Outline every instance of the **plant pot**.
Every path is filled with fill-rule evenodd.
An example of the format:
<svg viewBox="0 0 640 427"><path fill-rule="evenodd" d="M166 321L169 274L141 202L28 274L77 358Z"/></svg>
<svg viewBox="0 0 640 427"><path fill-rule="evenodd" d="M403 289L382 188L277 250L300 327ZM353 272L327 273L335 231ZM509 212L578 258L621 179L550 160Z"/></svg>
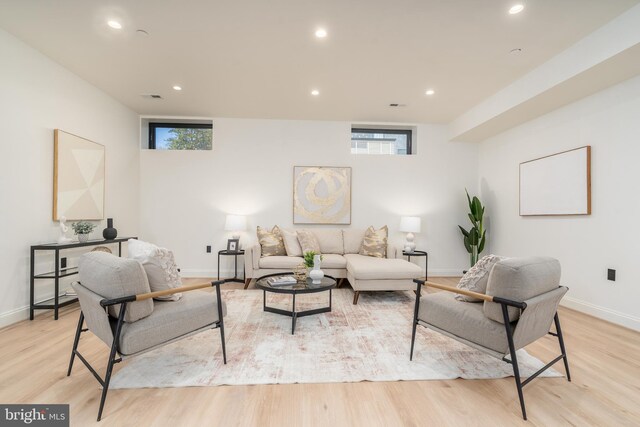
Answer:
<svg viewBox="0 0 640 427"><path fill-rule="evenodd" d="M78 234L77 237L78 237L78 241L81 243L87 242L89 239L89 234Z"/></svg>

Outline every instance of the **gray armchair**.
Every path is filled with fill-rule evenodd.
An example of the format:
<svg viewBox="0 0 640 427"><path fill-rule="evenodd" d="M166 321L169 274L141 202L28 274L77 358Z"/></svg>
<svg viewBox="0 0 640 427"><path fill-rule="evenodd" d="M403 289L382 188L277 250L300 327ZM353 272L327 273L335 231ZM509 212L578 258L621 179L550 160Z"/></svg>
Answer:
<svg viewBox="0 0 640 427"><path fill-rule="evenodd" d="M417 284L410 357L412 361L417 326L421 325L448 336L500 359L512 365L523 417L527 419L522 388L532 380L561 359L564 363L567 379L571 381L570 372L557 310L560 301L569 288L560 286L560 264L556 259L544 257L512 258L496 263L489 276L486 294L474 292L421 280L414 280ZM548 334L558 337L561 354L523 382L520 377L516 351ZM420 296L422 285L447 291ZM480 303L458 301L453 294L460 294L482 300ZM555 322L555 332L550 332L551 324Z"/></svg>
<svg viewBox="0 0 640 427"><path fill-rule="evenodd" d="M79 263L80 282L73 285L80 303L81 311L73 345L67 376L71 374L75 356L79 358L103 387L97 420L101 419L114 364L175 341L209 329L220 328L223 361L226 365L226 356L223 319L227 309L221 298L220 285L225 281L218 281L207 284L185 286L174 289L151 292L144 268L138 261L117 257L103 252L92 252L82 256ZM81 333L90 331L101 339L110 349L105 378L101 378L78 350ZM179 301L154 301L153 298L174 294L184 293ZM216 294L196 290L215 285ZM82 328L85 320L88 328Z"/></svg>

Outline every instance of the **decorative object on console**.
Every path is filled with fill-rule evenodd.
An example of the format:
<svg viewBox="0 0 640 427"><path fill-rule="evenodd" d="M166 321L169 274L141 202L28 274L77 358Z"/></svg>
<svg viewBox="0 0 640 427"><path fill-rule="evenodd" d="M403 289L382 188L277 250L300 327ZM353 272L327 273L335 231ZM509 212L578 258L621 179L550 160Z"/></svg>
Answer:
<svg viewBox="0 0 640 427"><path fill-rule="evenodd" d="M276 256L286 256L286 252L281 232L277 225L270 231L259 226L257 228L257 235L258 241L261 247L261 257Z"/></svg>
<svg viewBox="0 0 640 427"><path fill-rule="evenodd" d="M470 265L474 266L478 260L478 256L484 249L486 238L486 230L483 226L483 217L485 208L475 195L472 200L467 190L465 190L467 197L470 212L468 216L473 226L468 231L460 225L459 227L464 237L463 241L465 248L470 255Z"/></svg>
<svg viewBox="0 0 640 427"><path fill-rule="evenodd" d="M80 221L71 224L75 234L78 236L78 241L83 243L88 241L88 237L95 227L95 224L85 221Z"/></svg>
<svg viewBox="0 0 640 427"><path fill-rule="evenodd" d="M324 276L324 272L320 269L321 265L321 255L315 254L313 257L313 269L309 272L309 276L312 280L312 284L320 284Z"/></svg>
<svg viewBox="0 0 640 427"><path fill-rule="evenodd" d="M128 258L136 260L142 264L147 275L150 288L152 292L173 289L181 286L181 278L174 257L173 253L169 250L148 242L134 239L128 240ZM182 296L181 292L167 296L155 299L166 301L178 301Z"/></svg>
<svg viewBox="0 0 640 427"><path fill-rule="evenodd" d="M69 243L73 241L74 240L66 236L66 234L68 231L68 227L66 224L66 218L65 216L61 216L59 220L60 235L57 242L60 244Z"/></svg>
<svg viewBox="0 0 640 427"><path fill-rule="evenodd" d="M483 257L463 275L456 287L460 289L463 289L479 293L486 293L486 291L489 275L494 265L498 262L508 258L491 254ZM467 302L482 302L482 300L473 297L460 294L456 294L454 299Z"/></svg>
<svg viewBox="0 0 640 427"><path fill-rule="evenodd" d="M293 224L351 224L351 167L318 167L294 166L293 208Z"/></svg>
<svg viewBox="0 0 640 427"><path fill-rule="evenodd" d="M366 231L360 251L360 255L362 255L380 258L386 258L387 243L388 237L388 228L386 225L377 230L371 225Z"/></svg>
<svg viewBox="0 0 640 427"><path fill-rule="evenodd" d="M234 238L235 239L228 239L227 242L227 251L230 252L237 252L239 249L239 240Z"/></svg>
<svg viewBox="0 0 640 427"><path fill-rule="evenodd" d="M399 231L407 233L406 237L406 241L404 245L404 252L413 252L416 247L414 240L414 233L419 233L421 230L421 217L414 217L404 216L401 217Z"/></svg>
<svg viewBox="0 0 640 427"><path fill-rule="evenodd" d="M315 235L312 231L308 230L298 230L297 233L298 238L303 254L310 252L316 253L320 254L320 246L318 241Z"/></svg>
<svg viewBox="0 0 640 427"><path fill-rule="evenodd" d="M102 220L104 216L105 170L105 147L94 142L55 128L54 135L54 162L53 219L57 220L63 216L70 220Z"/></svg>
<svg viewBox="0 0 640 427"><path fill-rule="evenodd" d="M236 250L241 248L239 243L241 235L241 232L246 231L247 227L247 222L245 216L237 215L227 215L225 223L225 231L231 231L233 239L237 240L238 244Z"/></svg>
<svg viewBox="0 0 640 427"><path fill-rule="evenodd" d="M107 226L108 227L103 230L103 236L105 240L112 240L116 238L117 236L117 231L118 230L113 227L113 218L108 218L107 221Z"/></svg>

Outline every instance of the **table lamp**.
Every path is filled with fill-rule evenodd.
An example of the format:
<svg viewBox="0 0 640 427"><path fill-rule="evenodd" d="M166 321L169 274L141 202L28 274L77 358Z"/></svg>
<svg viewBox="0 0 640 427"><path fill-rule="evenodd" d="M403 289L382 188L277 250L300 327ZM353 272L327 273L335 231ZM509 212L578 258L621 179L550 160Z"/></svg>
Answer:
<svg viewBox="0 0 640 427"><path fill-rule="evenodd" d="M404 216L401 217L399 231L407 233L406 237L406 241L404 245L404 252L413 252L416 247L414 240L414 233L419 233L421 230L421 217L412 217Z"/></svg>
<svg viewBox="0 0 640 427"><path fill-rule="evenodd" d="M229 231L233 232L232 237L239 240L241 232L247 230L247 222L245 216L237 215L227 215L225 225L225 231Z"/></svg>

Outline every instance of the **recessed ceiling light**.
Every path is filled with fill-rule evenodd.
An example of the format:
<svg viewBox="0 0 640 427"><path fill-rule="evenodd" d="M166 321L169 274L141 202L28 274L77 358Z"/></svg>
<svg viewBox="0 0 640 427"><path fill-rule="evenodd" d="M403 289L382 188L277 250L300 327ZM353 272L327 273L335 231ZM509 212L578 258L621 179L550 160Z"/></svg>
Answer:
<svg viewBox="0 0 640 427"><path fill-rule="evenodd" d="M517 14L523 11L524 7L524 5L522 4L516 4L509 9L509 14L513 14L511 15Z"/></svg>
<svg viewBox="0 0 640 427"><path fill-rule="evenodd" d="M315 35L318 38L324 38L327 36L327 32L324 28L320 28L316 30Z"/></svg>
<svg viewBox="0 0 640 427"><path fill-rule="evenodd" d="M315 90L315 89L311 91L311 95L316 96L318 96L320 94L319 90Z"/></svg>
<svg viewBox="0 0 640 427"><path fill-rule="evenodd" d="M177 91L181 91L182 89L182 87L177 85L175 85L174 84L173 89Z"/></svg>
<svg viewBox="0 0 640 427"><path fill-rule="evenodd" d="M429 96L434 95L435 91L433 89L429 89L424 93Z"/></svg>
<svg viewBox="0 0 640 427"><path fill-rule="evenodd" d="M114 29L122 29L122 25L120 22L113 20L109 20L107 23L109 27L113 28Z"/></svg>

